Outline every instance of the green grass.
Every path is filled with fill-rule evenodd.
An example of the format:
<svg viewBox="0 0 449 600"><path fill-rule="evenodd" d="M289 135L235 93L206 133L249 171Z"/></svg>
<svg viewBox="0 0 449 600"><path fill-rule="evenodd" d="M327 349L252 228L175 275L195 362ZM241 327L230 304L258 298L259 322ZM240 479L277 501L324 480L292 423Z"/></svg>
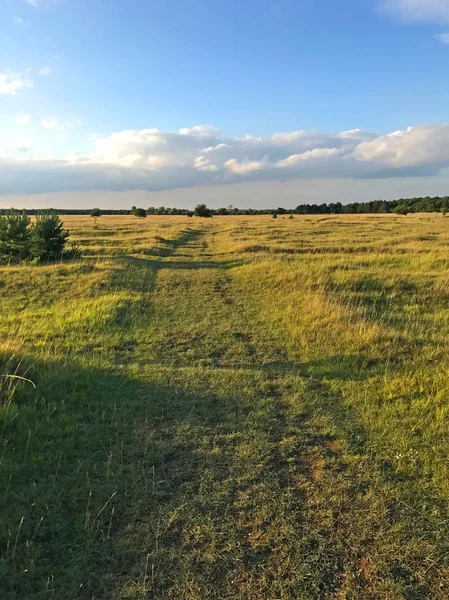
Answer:
<svg viewBox="0 0 449 600"><path fill-rule="evenodd" d="M0 564L0 598L111 599L363 599L447 599L449 595L448 541L449 311L449 221L440 215L301 217L273 220L268 217L218 217L213 219L100 217L98 230L89 217L66 218L73 237L84 249L84 259L68 264L0 268L0 385L1 477L5 484L0 494L2 557Z"/></svg>

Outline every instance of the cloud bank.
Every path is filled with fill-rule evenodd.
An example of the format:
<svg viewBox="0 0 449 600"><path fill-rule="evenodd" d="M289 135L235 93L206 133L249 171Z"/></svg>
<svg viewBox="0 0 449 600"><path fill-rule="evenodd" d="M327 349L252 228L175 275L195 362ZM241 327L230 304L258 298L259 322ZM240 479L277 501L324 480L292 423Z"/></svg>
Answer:
<svg viewBox="0 0 449 600"><path fill-rule="evenodd" d="M90 136L91 151L85 155L73 151L64 159L30 157L14 148L3 147L0 139L0 194L19 193L36 193L81 190L141 190L158 191L198 186L260 181L277 181L339 178L368 179L433 176L449 165L449 124L417 126L383 135L378 135L358 129L333 134L303 130L277 133L267 137L227 137L211 126L201 125L176 131L161 131L157 129L129 130L113 133L108 136Z"/></svg>

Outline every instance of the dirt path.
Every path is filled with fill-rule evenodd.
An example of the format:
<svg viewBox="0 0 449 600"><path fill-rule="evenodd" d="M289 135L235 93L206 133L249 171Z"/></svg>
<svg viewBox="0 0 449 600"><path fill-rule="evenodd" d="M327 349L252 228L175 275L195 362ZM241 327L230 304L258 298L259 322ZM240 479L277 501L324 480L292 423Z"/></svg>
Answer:
<svg viewBox="0 0 449 600"><path fill-rule="evenodd" d="M138 435L150 437L160 451L159 464L151 466L161 475L154 503L147 513L140 507L136 525L127 527L143 550L133 569L141 592L155 598L340 599L447 598L430 543L418 535L410 538L410 512L397 501L394 488L384 480L369 457L349 451L325 405L336 401L323 384L310 378L299 363L289 362L286 349L268 334L251 296L242 296L233 279L233 269L239 269L232 261L217 261L210 248L217 225L206 225L158 263L151 365L164 370L167 381L167 400L162 413L151 415L159 422L155 430L151 419Z"/></svg>

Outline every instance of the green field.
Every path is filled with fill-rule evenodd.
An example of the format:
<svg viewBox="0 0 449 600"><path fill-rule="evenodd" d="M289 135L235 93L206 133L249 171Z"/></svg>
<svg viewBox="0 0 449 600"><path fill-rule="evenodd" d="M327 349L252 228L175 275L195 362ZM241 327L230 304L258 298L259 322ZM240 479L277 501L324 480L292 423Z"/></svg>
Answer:
<svg viewBox="0 0 449 600"><path fill-rule="evenodd" d="M97 229L90 217L65 217L65 224L84 252L80 261L40 266L0 267L0 336L1 526L0 599L47 599L312 600L449 599L449 219L439 214L407 215L256 217L216 217L209 219L178 217L100 217Z"/></svg>

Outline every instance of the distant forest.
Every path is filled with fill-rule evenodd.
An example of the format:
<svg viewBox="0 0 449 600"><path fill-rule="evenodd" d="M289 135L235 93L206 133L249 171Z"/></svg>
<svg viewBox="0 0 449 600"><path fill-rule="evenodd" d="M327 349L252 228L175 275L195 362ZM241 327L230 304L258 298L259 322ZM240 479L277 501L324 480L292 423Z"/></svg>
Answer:
<svg viewBox="0 0 449 600"><path fill-rule="evenodd" d="M445 214L449 211L449 197L421 197L388 201L384 200L375 200L367 202L357 202L343 205L342 203L302 204L292 209L288 209L280 207L276 209L241 209L231 206L226 208L210 209L211 215L232 215L297 214L301 215L320 214L382 214L389 213L402 214L428 212L441 212ZM146 215L182 215L193 216L193 211L187 209L160 207L149 207L146 211ZM92 213L92 209L50 209L61 215L88 215ZM126 215L135 214L135 206L131 209L102 209L99 213L105 215ZM24 212L30 215L41 213L43 209L28 209ZM0 209L0 214L8 213L8 209Z"/></svg>

